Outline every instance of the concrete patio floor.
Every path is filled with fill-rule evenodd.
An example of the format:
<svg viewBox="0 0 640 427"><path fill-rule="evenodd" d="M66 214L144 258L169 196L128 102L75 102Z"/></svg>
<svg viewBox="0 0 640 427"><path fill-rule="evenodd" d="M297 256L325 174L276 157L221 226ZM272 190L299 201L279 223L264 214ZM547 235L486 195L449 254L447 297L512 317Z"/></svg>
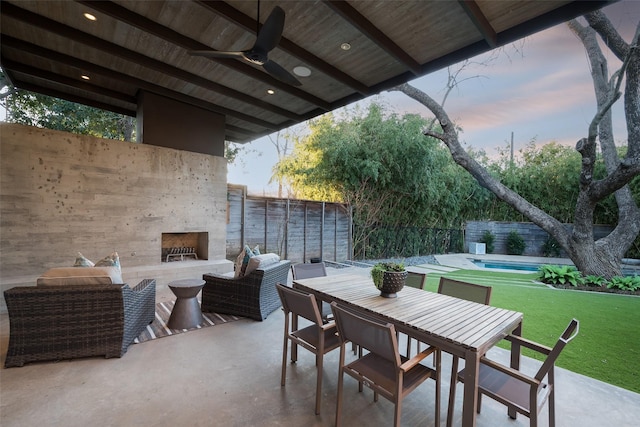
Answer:
<svg viewBox="0 0 640 427"><path fill-rule="evenodd" d="M128 352L120 359L93 358L53 363L36 363L0 371L0 423L3 427L92 426L334 426L339 350L328 354L325 359L322 410L319 416L314 415L315 383L314 357L301 348L297 364L288 364L286 387L280 386L284 313L277 309L263 323L247 319L129 346ZM556 380L557 426L599 427L604 426L636 426L640 417L640 395L557 367ZM393 405L384 399L374 402L370 389L358 394L355 380L345 378L343 421L345 426L387 426L393 423ZM402 426L434 426L434 382L429 380L406 398L403 405ZM528 419L520 416L515 421L508 418L505 408L486 397L476 423L480 427L507 427L528 426ZM444 355L442 418L440 426L445 424L450 357ZM8 341L8 316L4 313L0 318L0 353L4 362ZM456 397L456 417L454 425L459 425L463 389L459 385ZM509 357L506 350L492 349L488 355L505 363ZM530 373L537 369L538 362L522 357L523 371ZM541 425L547 426L547 410L543 409ZM172 298L166 292L159 292L158 300Z"/></svg>

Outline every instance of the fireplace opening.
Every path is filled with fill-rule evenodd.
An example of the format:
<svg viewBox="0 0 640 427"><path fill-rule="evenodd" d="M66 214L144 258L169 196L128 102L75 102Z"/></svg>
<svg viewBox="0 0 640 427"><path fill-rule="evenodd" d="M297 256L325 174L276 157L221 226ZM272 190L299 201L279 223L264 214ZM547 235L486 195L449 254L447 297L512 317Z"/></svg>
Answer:
<svg viewBox="0 0 640 427"><path fill-rule="evenodd" d="M208 260L208 232L183 232L181 233L162 233L162 245L161 262L169 262L189 260Z"/></svg>

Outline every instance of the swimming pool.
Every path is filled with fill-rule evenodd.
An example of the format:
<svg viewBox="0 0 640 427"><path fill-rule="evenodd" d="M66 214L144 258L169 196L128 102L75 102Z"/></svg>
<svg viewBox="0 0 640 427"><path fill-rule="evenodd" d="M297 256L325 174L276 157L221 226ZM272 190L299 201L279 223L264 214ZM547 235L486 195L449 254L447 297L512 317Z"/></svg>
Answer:
<svg viewBox="0 0 640 427"><path fill-rule="evenodd" d="M521 263L502 261L496 261L473 259L472 263L481 268L510 270L521 271L537 272L539 267L544 264L532 263Z"/></svg>
<svg viewBox="0 0 640 427"><path fill-rule="evenodd" d="M540 267L548 264L532 263L501 261L482 260L478 259L472 259L471 262L477 266L482 268L508 270L530 272L537 272ZM632 268L628 268L622 267L622 276L629 276L640 275L640 270Z"/></svg>

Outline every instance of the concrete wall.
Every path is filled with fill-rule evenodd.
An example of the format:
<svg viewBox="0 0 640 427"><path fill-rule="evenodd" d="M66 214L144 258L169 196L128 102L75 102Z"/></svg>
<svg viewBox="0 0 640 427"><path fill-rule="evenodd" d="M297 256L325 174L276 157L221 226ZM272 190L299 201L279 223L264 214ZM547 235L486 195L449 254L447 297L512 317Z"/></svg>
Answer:
<svg viewBox="0 0 640 427"><path fill-rule="evenodd" d="M147 271L147 277L158 277L152 272L161 270L161 234L173 232L209 232L208 261L223 260L220 266L210 271L232 271L232 264L224 260L226 244L227 164L223 157L195 153L150 145L109 140L19 125L0 123L0 278L3 290L16 283L28 282L51 267L73 265L77 250L95 262L115 250L119 253L124 276L137 269Z"/></svg>

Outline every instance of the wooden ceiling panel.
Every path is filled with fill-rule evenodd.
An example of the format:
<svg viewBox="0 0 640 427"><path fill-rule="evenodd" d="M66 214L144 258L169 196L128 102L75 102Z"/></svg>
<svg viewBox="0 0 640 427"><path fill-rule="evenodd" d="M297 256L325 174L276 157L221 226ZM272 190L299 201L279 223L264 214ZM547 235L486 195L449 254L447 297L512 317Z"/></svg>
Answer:
<svg viewBox="0 0 640 427"><path fill-rule="evenodd" d="M227 125L226 138L242 143L300 122L504 44L606 5L608 1L532 0L389 1L381 0L336 1L332 0L260 1L260 20L263 24L275 6L281 7L286 15L282 39L268 57L290 72L301 64L311 70L310 77L299 77L302 86L291 86L266 73L263 68L240 59L211 59L190 55L189 50L245 50L252 46L256 38L257 1L156 0L152 1L26 0L3 0L0 18L0 42L2 67L17 86L128 114L135 114L135 105L131 102L141 89L224 114ZM89 83L77 79L80 70L93 75ZM99 18L93 23L81 16L87 10ZM339 49L344 42L351 44L351 50ZM267 94L267 89L276 90L273 95Z"/></svg>
<svg viewBox="0 0 640 427"><path fill-rule="evenodd" d="M477 4L482 12L487 18L496 32L501 32L518 25L556 9L561 6L571 3L570 1L565 1L551 2L545 1L533 2L522 0L513 0L497 2L493 0L477 0Z"/></svg>
<svg viewBox="0 0 640 427"><path fill-rule="evenodd" d="M369 18L386 34L416 61L421 64L438 57L442 51L454 50L456 46L470 44L482 38L477 29L472 26L469 19L461 8L453 7L450 1L440 1L428 5L423 2L410 4L405 9L392 7L392 4L383 3L384 7L374 7L365 1L354 2L355 7ZM470 25L460 25L459 22L466 22Z"/></svg>

